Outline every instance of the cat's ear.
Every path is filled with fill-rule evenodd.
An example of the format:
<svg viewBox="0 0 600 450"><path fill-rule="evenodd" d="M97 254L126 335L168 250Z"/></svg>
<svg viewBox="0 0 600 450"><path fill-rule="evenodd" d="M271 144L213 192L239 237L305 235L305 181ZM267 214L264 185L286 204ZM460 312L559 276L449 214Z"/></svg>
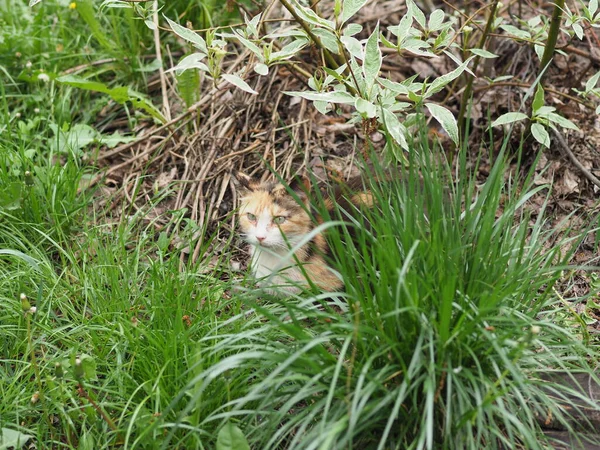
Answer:
<svg viewBox="0 0 600 450"><path fill-rule="evenodd" d="M293 179L289 185L290 189L291 189L301 197L307 197L311 189L311 182L310 178L305 175L297 176Z"/></svg>
<svg viewBox="0 0 600 450"><path fill-rule="evenodd" d="M234 171L232 180L237 190L252 190L252 184L254 180L250 176L239 171Z"/></svg>

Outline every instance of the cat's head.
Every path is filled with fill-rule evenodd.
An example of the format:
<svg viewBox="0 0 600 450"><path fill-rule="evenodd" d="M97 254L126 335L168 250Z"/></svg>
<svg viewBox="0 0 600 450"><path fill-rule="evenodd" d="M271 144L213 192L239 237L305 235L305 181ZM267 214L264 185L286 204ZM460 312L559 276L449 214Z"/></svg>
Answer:
<svg viewBox="0 0 600 450"><path fill-rule="evenodd" d="M295 245L312 229L312 222L307 210L309 184L308 179L298 179L289 184L289 188L278 182L262 182L238 172L235 177L237 187L241 197L239 213L240 228L244 239L253 246L269 248L273 250L281 249L286 250ZM291 194L289 190L293 192L297 199Z"/></svg>

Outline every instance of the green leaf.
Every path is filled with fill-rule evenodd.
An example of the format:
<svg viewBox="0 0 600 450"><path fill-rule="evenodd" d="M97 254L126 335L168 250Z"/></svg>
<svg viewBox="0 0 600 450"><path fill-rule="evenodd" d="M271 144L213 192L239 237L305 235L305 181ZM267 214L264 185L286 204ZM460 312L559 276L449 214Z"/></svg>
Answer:
<svg viewBox="0 0 600 450"><path fill-rule="evenodd" d="M243 433L239 427L231 422L229 420L220 430L217 437L216 450L250 450L250 447Z"/></svg>
<svg viewBox="0 0 600 450"><path fill-rule="evenodd" d="M0 190L0 211L4 209L7 210L13 210L17 209L21 206L23 182L16 182L3 183L2 187Z"/></svg>
<svg viewBox="0 0 600 450"><path fill-rule="evenodd" d="M269 62L278 61L288 59L294 56L299 52L307 45L309 41L303 36L294 40L285 46L279 51L271 53L269 57Z"/></svg>
<svg viewBox="0 0 600 450"><path fill-rule="evenodd" d="M367 41L365 49L365 55L363 65L363 72L367 91L370 93L374 85L380 70L382 62L382 57L381 50L379 46L379 24L378 22L373 32Z"/></svg>
<svg viewBox="0 0 600 450"><path fill-rule="evenodd" d="M331 31L335 31L335 26L334 22L326 19L322 18L318 15L311 9L306 7L299 4L297 0L291 0L291 1L297 14L304 20L309 23L313 25L322 27Z"/></svg>
<svg viewBox="0 0 600 450"><path fill-rule="evenodd" d="M550 137L548 133L543 125L538 123L534 123L531 127L531 131L534 138L541 144L547 148L551 147L550 146Z"/></svg>
<svg viewBox="0 0 600 450"><path fill-rule="evenodd" d="M343 3L342 18L341 22L344 23L361 9L368 0L345 0Z"/></svg>
<svg viewBox="0 0 600 450"><path fill-rule="evenodd" d="M185 40L193 44L197 48L203 52L203 53L208 54L208 52L205 40L199 35L193 31L186 28L169 19L166 15L165 18L169 24L172 30L179 36Z"/></svg>
<svg viewBox="0 0 600 450"><path fill-rule="evenodd" d="M598 72L589 79L586 83L585 88L585 92L588 93L595 88L597 83L600 78L600 72Z"/></svg>
<svg viewBox="0 0 600 450"><path fill-rule="evenodd" d="M325 29L320 28L314 28L313 32L320 40L322 44L326 49L335 54L339 54L339 50L338 43L336 36L332 31Z"/></svg>
<svg viewBox="0 0 600 450"><path fill-rule="evenodd" d="M443 23L445 16L445 15L444 11L440 9L435 9L430 15L430 16L428 24L428 29L431 31L436 31L440 29Z"/></svg>
<svg viewBox="0 0 600 450"><path fill-rule="evenodd" d="M354 36L354 35L359 33L363 29L362 25L354 23L349 23L343 31L343 36Z"/></svg>
<svg viewBox="0 0 600 450"><path fill-rule="evenodd" d="M468 63L474 58L472 56L469 58L452 71L435 79L427 89L424 95L424 98L427 98L436 93L440 91L448 84L463 73L467 69Z"/></svg>
<svg viewBox="0 0 600 450"><path fill-rule="evenodd" d="M561 127L578 131L579 129L574 123L558 114L552 112L544 116L550 121L556 123L561 126Z"/></svg>
<svg viewBox="0 0 600 450"><path fill-rule="evenodd" d="M142 109L160 122L165 123L166 119L154 105L140 93L137 92L130 88L123 86L112 88L107 87L105 84L88 80L83 78L72 75L66 75L56 79L57 82L82 89L104 93L108 95L119 104L123 104L129 100L135 107Z"/></svg>
<svg viewBox="0 0 600 450"><path fill-rule="evenodd" d="M518 121L523 120L529 118L526 114L518 112L510 112L502 115L495 120L491 125L493 127L512 123Z"/></svg>
<svg viewBox="0 0 600 450"><path fill-rule="evenodd" d="M90 29L93 36L100 45L110 52L114 52L117 47L109 38L104 31L104 28L96 18L96 13L93 2L89 0L78 0L76 10L80 16L86 23Z"/></svg>
<svg viewBox="0 0 600 450"><path fill-rule="evenodd" d="M408 144L405 136L407 131L405 126L400 123L398 119L394 113L385 108L381 108L380 118L379 116L380 121L385 127L393 139L405 150L409 150Z"/></svg>
<svg viewBox="0 0 600 450"><path fill-rule="evenodd" d="M532 105L532 109L534 114L543 106L544 106L544 92L543 88L541 84L538 84L534 98Z"/></svg>
<svg viewBox="0 0 600 450"><path fill-rule="evenodd" d="M408 7L408 11L414 18L420 26L424 29L426 28L426 19L424 14L415 3L413 0L407 0L406 3Z"/></svg>
<svg viewBox="0 0 600 450"><path fill-rule="evenodd" d="M178 92L188 108L197 102L198 102L200 95L200 75L198 71L194 70L189 70L176 75L177 84L176 84Z"/></svg>
<svg viewBox="0 0 600 450"><path fill-rule="evenodd" d="M430 103L426 103L425 105L433 117L439 122L442 127L448 134L455 144L458 145L459 143L459 134L457 122L455 118L451 112L446 108L436 104Z"/></svg>
<svg viewBox="0 0 600 450"><path fill-rule="evenodd" d="M350 54L356 58L362 58L362 53L363 49L361 43L356 38L349 36L341 36L340 39L345 48Z"/></svg>
<svg viewBox="0 0 600 450"><path fill-rule="evenodd" d="M530 33L526 31L520 29L514 26L506 24L502 24L504 25L500 25L500 28L513 35L520 38L525 39L530 39L531 37Z"/></svg>
<svg viewBox="0 0 600 450"><path fill-rule="evenodd" d="M241 35L238 31L234 31L235 36L242 44L256 55L258 56L261 61L265 60L264 59L264 56L262 50L255 44Z"/></svg>
<svg viewBox="0 0 600 450"><path fill-rule="evenodd" d="M349 104L355 104L355 97L347 93L339 91L327 92L320 93L316 92L306 92L300 91L298 92L290 91L285 92L285 94L292 96L304 98L308 100L315 101L323 101L332 103Z"/></svg>
<svg viewBox="0 0 600 450"><path fill-rule="evenodd" d="M469 50L472 53L483 58L496 58L499 56L498 55L483 49L473 48Z"/></svg>
<svg viewBox="0 0 600 450"><path fill-rule="evenodd" d="M96 367L96 362L92 356L86 354L82 354L79 358L81 361L81 366L83 370L84 374L86 380L97 380Z"/></svg>
<svg viewBox="0 0 600 450"><path fill-rule="evenodd" d="M200 61L206 57L206 55L202 53L194 53L184 57L177 65L165 71L167 73L175 71L177 75L182 74L186 70L194 68L202 70L206 72L210 72L209 68L205 64Z"/></svg>
<svg viewBox="0 0 600 450"><path fill-rule="evenodd" d="M574 31L579 40L582 40L584 36L584 31L582 27L577 23L573 23L572 26L572 28Z"/></svg>
<svg viewBox="0 0 600 450"><path fill-rule="evenodd" d="M254 71L260 75L262 75L264 76L268 74L269 70L268 66L262 63L257 63L254 67Z"/></svg>
<svg viewBox="0 0 600 450"><path fill-rule="evenodd" d="M255 90L250 87L244 80L237 75L231 74L224 74L223 73L222 78L244 91L253 94L258 94Z"/></svg>
<svg viewBox="0 0 600 450"><path fill-rule="evenodd" d="M39 272L40 270L40 262L34 258L20 251L11 249L0 249L0 255L6 255L13 256L21 260L26 263L35 270Z"/></svg>
<svg viewBox="0 0 600 450"><path fill-rule="evenodd" d="M60 129L54 124L49 124L56 137L50 142L54 150L61 153L66 153L75 152L80 154L82 149L95 142L99 142L101 137L100 133L90 126L86 124L74 124L66 131Z"/></svg>
<svg viewBox="0 0 600 450"><path fill-rule="evenodd" d="M355 102L355 106L357 110L363 117L372 118L377 115L377 110L376 106L372 103L360 97L358 97Z"/></svg>
<svg viewBox="0 0 600 450"><path fill-rule="evenodd" d="M109 148L113 148L122 143L127 143L136 140L136 136L125 136L121 135L117 129L112 135L101 135L101 143Z"/></svg>
<svg viewBox="0 0 600 450"><path fill-rule="evenodd" d="M33 438L33 436L25 434L19 431L6 428L0 428L0 450L6 450L10 448L21 449L27 442L29 440Z"/></svg>

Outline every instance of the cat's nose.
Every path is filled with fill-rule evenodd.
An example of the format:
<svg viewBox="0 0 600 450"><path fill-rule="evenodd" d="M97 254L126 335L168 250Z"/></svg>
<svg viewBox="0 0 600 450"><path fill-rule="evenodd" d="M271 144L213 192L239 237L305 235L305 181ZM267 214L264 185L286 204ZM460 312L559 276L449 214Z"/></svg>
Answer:
<svg viewBox="0 0 600 450"><path fill-rule="evenodd" d="M263 242L266 238L266 236L258 236L256 237L259 242Z"/></svg>

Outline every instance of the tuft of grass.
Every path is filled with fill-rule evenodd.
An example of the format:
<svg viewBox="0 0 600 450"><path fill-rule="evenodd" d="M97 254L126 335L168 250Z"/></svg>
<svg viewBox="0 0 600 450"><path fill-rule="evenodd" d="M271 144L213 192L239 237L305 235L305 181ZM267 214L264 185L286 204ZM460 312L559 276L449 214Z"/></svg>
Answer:
<svg viewBox="0 0 600 450"><path fill-rule="evenodd" d="M540 431L539 419L551 415L573 432L569 419L572 411L562 407L572 389L546 381L549 371L591 372L599 353L580 339L583 332L562 319L560 301L552 289L565 268L575 244L545 226L543 209L534 221L525 208L530 197L545 187L532 188L530 176L526 176L523 190L515 180L504 181L508 159L503 152L497 157L486 183L477 189L474 174L468 171L463 153L457 171L459 184L449 185L449 169L439 162L441 154L425 146L410 153L410 167L401 176L383 184L376 181L384 175L378 170L365 176L380 205L354 220L342 210L332 218L345 220L345 225L331 227L328 238L335 254L334 263L346 285L344 293L262 302L250 293L245 299L265 323L258 329L254 323L246 325L235 335L219 332L200 341L202 346L212 346L208 354L220 354L220 360L202 370L176 398L189 398L190 406L228 385L229 399L207 415L199 427L208 432L231 422L239 424L253 448L333 449L338 448L408 449L427 448L545 448L547 441ZM597 410L599 406L582 399L587 406ZM185 425L184 414L174 426Z"/></svg>

